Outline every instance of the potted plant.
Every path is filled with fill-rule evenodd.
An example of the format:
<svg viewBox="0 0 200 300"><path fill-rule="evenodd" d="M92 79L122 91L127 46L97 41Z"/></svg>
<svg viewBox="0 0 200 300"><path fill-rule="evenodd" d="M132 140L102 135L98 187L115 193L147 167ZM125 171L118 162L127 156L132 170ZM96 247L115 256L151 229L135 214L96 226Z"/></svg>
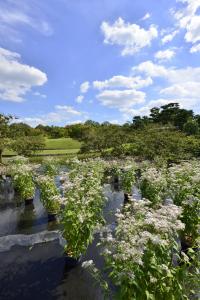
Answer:
<svg viewBox="0 0 200 300"><path fill-rule="evenodd" d="M53 178L49 176L41 175L36 178L37 184L40 190L40 199L42 203L47 211L48 215L48 220L51 221L55 220L56 218L57 213L59 212L62 199L62 198L59 193L58 188L57 188Z"/></svg>
<svg viewBox="0 0 200 300"><path fill-rule="evenodd" d="M117 212L117 226L114 233L108 228L107 235L105 231L100 243L106 265L106 269L109 273L108 275L112 282L116 288L116 299L189 299L182 297L183 290L180 277L180 269L175 267L173 263L172 257L174 249L178 249L176 241L179 231L183 230L184 225L179 219L182 210L174 205L165 206L161 206L157 209L151 208L151 202L146 200L142 200L137 202L135 201L125 206L123 213Z"/></svg>
<svg viewBox="0 0 200 300"><path fill-rule="evenodd" d="M66 261L70 266L75 265L80 261L80 257L85 254L88 246L93 240L95 230L98 226L104 222L102 215L102 211L104 203L104 198L102 193L101 182L101 177L96 169L81 171L79 167L79 173L75 175L73 170L73 174L71 183L67 185L65 192L65 204L64 209L61 210L60 218L63 229L62 230L62 234L66 242L65 251L67 259Z"/></svg>
<svg viewBox="0 0 200 300"><path fill-rule="evenodd" d="M127 167L121 169L121 175L120 173L122 188L124 192L124 204L125 204L131 201L132 195L132 189L133 185L135 182L135 168L133 166Z"/></svg>
<svg viewBox="0 0 200 300"><path fill-rule="evenodd" d="M34 196L35 192L35 186L33 178L33 174L32 169L30 165L25 165L21 164L12 170L12 173L13 183L16 190L19 194L21 198L25 201L25 205L31 204L33 201Z"/></svg>
<svg viewBox="0 0 200 300"><path fill-rule="evenodd" d="M163 170L158 170L153 167L149 167L151 168L147 168L144 172L143 170L140 183L140 188L142 196L142 197L147 199L151 201L152 208L158 206L162 203L166 196L167 186L167 181L165 173Z"/></svg>

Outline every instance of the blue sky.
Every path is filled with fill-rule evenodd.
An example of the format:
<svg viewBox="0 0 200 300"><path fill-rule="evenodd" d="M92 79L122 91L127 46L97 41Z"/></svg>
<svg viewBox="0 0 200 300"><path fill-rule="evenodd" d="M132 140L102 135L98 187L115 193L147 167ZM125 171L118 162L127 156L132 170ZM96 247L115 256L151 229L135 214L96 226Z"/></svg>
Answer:
<svg viewBox="0 0 200 300"><path fill-rule="evenodd" d="M200 113L200 0L181 0L177 1L155 0L40 0L0 0L0 112L15 114L22 121L34 126L40 123L45 124L61 125L79 122L91 119L101 122L106 120L116 123L122 123L131 119L135 115L143 115L148 114L150 108L172 102L179 102L184 108L192 108L196 113Z"/></svg>

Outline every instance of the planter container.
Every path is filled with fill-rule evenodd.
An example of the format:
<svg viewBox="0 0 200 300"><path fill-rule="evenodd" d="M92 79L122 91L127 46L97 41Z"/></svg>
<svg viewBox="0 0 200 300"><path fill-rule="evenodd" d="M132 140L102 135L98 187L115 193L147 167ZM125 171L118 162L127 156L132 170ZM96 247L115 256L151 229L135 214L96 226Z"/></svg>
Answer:
<svg viewBox="0 0 200 300"><path fill-rule="evenodd" d="M28 205L34 204L33 203L33 198L29 198L31 199L26 199L25 202L25 206Z"/></svg>
<svg viewBox="0 0 200 300"><path fill-rule="evenodd" d="M69 256L68 257L66 253L65 255L65 266L66 270L67 270L77 267L79 265L80 265L82 257L81 255L79 258L76 258Z"/></svg>
<svg viewBox="0 0 200 300"><path fill-rule="evenodd" d="M48 222L56 221L57 219L57 214L55 213L48 213Z"/></svg>
<svg viewBox="0 0 200 300"><path fill-rule="evenodd" d="M130 194L126 193L124 193L124 204L130 203L132 200L132 198Z"/></svg>

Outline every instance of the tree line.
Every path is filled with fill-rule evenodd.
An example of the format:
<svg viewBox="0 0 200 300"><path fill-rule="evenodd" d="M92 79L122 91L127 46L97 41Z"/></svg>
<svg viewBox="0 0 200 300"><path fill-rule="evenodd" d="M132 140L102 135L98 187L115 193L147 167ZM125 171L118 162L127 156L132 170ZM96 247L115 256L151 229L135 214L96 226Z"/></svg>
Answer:
<svg viewBox="0 0 200 300"><path fill-rule="evenodd" d="M200 115L195 114L192 110L182 109L178 103L168 103L170 104L152 108L149 116L134 116L131 122L120 125L107 122L100 123L92 120L88 120L84 123L75 124L63 126L46 126L41 124L34 128L24 123L17 123L12 115L8 115L0 114L0 159L5 148L9 148L17 152L18 154L29 155L35 151L43 149L45 144L44 137L53 138L70 137L78 140L82 142L81 153L97 152L101 155L106 156L110 155L115 156L132 155L137 156L143 159L154 159L158 157L164 157L168 159L183 158L187 158L193 156L198 157L200 154Z"/></svg>

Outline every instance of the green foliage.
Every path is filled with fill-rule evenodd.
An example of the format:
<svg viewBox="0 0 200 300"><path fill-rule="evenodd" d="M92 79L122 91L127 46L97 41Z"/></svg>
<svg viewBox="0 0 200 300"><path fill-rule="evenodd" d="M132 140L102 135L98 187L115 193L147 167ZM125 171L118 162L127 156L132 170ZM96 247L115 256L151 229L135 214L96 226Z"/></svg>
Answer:
<svg viewBox="0 0 200 300"><path fill-rule="evenodd" d="M34 196L35 191L35 187L32 175L30 174L21 174L21 173L15 175L13 180L14 184L15 187L18 192L22 198L22 199L26 200L28 199L32 199Z"/></svg>
<svg viewBox="0 0 200 300"><path fill-rule="evenodd" d="M197 242L199 236L200 224L200 217L199 213L200 209L200 185L199 172L200 166L199 162L194 161L190 163L186 162L179 165L175 165L169 169L168 180L168 191L175 204L182 207L183 211L181 219L185 225L184 237L191 245L195 246Z"/></svg>
<svg viewBox="0 0 200 300"><path fill-rule="evenodd" d="M184 124L183 128L184 132L189 135L197 135L199 132L199 125L196 120L189 120Z"/></svg>
<svg viewBox="0 0 200 300"><path fill-rule="evenodd" d="M61 149L67 149L65 150L74 149L80 149L80 145L81 145L79 141L69 138L64 138L52 139L46 138L45 141L45 145L44 149L56 149L54 150Z"/></svg>
<svg viewBox="0 0 200 300"><path fill-rule="evenodd" d="M29 136L27 137L22 137L18 138L13 142L11 146L13 150L17 152L20 155L29 156L39 150L41 150L44 148L45 142L44 138L41 136Z"/></svg>
<svg viewBox="0 0 200 300"><path fill-rule="evenodd" d="M167 189L167 181L165 176L164 175L164 171L157 170L156 168L151 167L142 172L142 176L140 182L140 188L142 195L142 197L151 201L151 206L155 207L161 204L162 204L163 201L166 195Z"/></svg>
<svg viewBox="0 0 200 300"><path fill-rule="evenodd" d="M10 121L14 118L10 115L6 116L7 115L0 114L0 163L2 163L2 158L3 150L9 146L10 144L10 130L9 125Z"/></svg>
<svg viewBox="0 0 200 300"><path fill-rule="evenodd" d="M102 215L102 209L105 201L102 194L101 181L103 175L102 168L100 163L90 165L78 163L77 165L74 161L76 167L70 174L70 182L65 187L65 208L61 212L61 221L63 228L62 233L67 242L65 250L68 255L77 258L86 252L88 245L92 242L95 229L104 222Z"/></svg>
<svg viewBox="0 0 200 300"><path fill-rule="evenodd" d="M101 240L101 245L107 268L109 272L109 276L117 287L117 299L131 299L139 300L148 299L161 300L159 299L173 300L188 299L182 286L180 278L180 268L173 265L172 255L175 250L178 254L176 239L179 231L184 228L183 224L178 220L181 210L174 206L161 206L155 210L149 207L149 201L138 201L126 206L123 213L117 213L117 226L115 234L108 231L107 236L104 233Z"/></svg>
<svg viewBox="0 0 200 300"><path fill-rule="evenodd" d="M53 158L48 158L43 161L42 166L44 174L49 176L52 177L58 174L59 168L59 161L57 159Z"/></svg>
<svg viewBox="0 0 200 300"><path fill-rule="evenodd" d="M120 176L122 185L122 190L127 193L131 193L133 185L135 182L135 166L131 166L127 168L121 170Z"/></svg>
<svg viewBox="0 0 200 300"><path fill-rule="evenodd" d="M32 199L34 196L35 190L35 186L33 177L33 173L32 166L25 161L19 157L16 160L12 161L8 167L8 169L10 172L12 176L14 186L17 191L23 200Z"/></svg>
<svg viewBox="0 0 200 300"><path fill-rule="evenodd" d="M37 184L40 190L40 199L45 208L48 212L49 213L55 214L59 212L60 208L61 201L62 201L57 188L54 181L54 178L48 176L40 175L42 176L38 176L36 179Z"/></svg>
<svg viewBox="0 0 200 300"><path fill-rule="evenodd" d="M192 136L188 137L183 133L177 131L172 128L168 127L152 125L145 128L145 131L138 131L135 135L133 142L132 147L129 148L130 153L143 159L155 160L159 157L166 161L172 160L173 161L178 161L185 158L186 159L193 156L199 156L199 152L200 140Z"/></svg>
<svg viewBox="0 0 200 300"><path fill-rule="evenodd" d="M81 151L82 153L92 151L98 151L103 155L107 155L108 153L108 149L111 149L111 154L117 156L123 155L124 153L124 145L128 140L128 135L124 133L123 129L116 125L111 125L106 124L108 125L104 125L97 127L89 127L85 132L82 138L83 143L81 147Z"/></svg>
<svg viewBox="0 0 200 300"><path fill-rule="evenodd" d="M18 138L24 136L35 136L40 135L40 132L33 128L27 124L23 123L12 123L10 126L10 134L11 138Z"/></svg>

